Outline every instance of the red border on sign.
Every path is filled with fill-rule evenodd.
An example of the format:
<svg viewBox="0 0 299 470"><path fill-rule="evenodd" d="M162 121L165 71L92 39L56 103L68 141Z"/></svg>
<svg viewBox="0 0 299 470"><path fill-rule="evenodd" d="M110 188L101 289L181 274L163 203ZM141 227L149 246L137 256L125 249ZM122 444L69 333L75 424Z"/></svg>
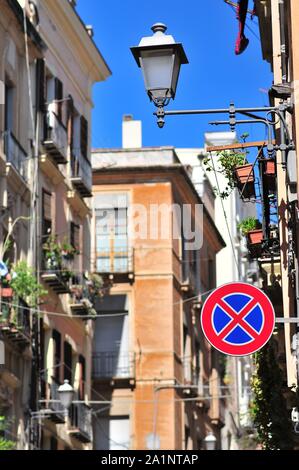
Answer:
<svg viewBox="0 0 299 470"><path fill-rule="evenodd" d="M226 284L218 288L210 294L204 303L201 314L201 324L203 332L206 338L211 345L224 354L235 356L244 356L252 354L256 352L264 346L269 340L273 332L275 325L275 312L271 302L265 293L260 289L252 285L240 282ZM223 298L234 293L246 294L252 297L261 308L264 314L264 320L262 330L253 341L244 345L232 345L225 342L220 338L214 330L212 323L212 317L214 309Z"/></svg>

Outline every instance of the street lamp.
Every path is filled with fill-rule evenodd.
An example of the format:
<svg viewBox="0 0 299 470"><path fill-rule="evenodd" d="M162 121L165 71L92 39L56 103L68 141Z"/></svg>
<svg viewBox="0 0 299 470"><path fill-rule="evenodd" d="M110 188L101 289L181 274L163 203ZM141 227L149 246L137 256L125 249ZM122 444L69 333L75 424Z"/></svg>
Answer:
<svg viewBox="0 0 299 470"><path fill-rule="evenodd" d="M58 391L60 401L63 407L67 410L69 409L71 405L73 400L74 390L72 386L70 385L68 380L64 380L63 384L59 386Z"/></svg>
<svg viewBox="0 0 299 470"><path fill-rule="evenodd" d="M216 438L212 432L209 432L205 438L204 441L206 451L207 450L215 450L216 448L217 439Z"/></svg>
<svg viewBox="0 0 299 470"><path fill-rule="evenodd" d="M167 26L162 23L156 23L151 28L154 34L150 36L142 38L138 46L131 48L132 53L138 65L142 70L146 90L151 100L158 106L167 102L175 97L180 68L182 64L187 64L188 60L183 47L181 43L176 43L174 39L171 35L166 35Z"/></svg>
<svg viewBox="0 0 299 470"><path fill-rule="evenodd" d="M281 99L279 106L238 108L231 102L229 108L180 110L165 110L164 107L168 105L171 98L174 99L181 65L189 63L184 50L182 43L176 43L173 37L165 34L167 27L161 23L157 23L152 26L153 36L143 37L137 47L132 47L131 51L138 65L142 70L147 93L158 109L153 113L156 115L159 128L163 128L165 121L165 116L188 115L227 114L228 120L214 121L209 124L218 125L229 125L233 133L237 125L244 124L257 124L265 126L267 130L267 143L268 155L272 156L274 151L280 150L282 155L282 166L286 165L288 151L295 149L295 145L291 137L287 123L286 113L293 113L293 106L285 99ZM280 145L274 144L272 138L273 131L278 123L277 118L280 124ZM238 114L251 119L237 119ZM255 113L263 113L262 117Z"/></svg>

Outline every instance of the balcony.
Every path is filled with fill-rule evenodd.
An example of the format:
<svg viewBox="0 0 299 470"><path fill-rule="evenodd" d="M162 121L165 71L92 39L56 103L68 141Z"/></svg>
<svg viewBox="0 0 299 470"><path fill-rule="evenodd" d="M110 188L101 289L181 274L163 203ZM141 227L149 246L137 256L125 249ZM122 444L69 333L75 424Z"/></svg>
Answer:
<svg viewBox="0 0 299 470"><path fill-rule="evenodd" d="M90 282L82 275L80 276L76 275L72 280L70 286L70 308L73 315L84 315L88 318L93 318L96 313L93 308L92 295L90 291Z"/></svg>
<svg viewBox="0 0 299 470"><path fill-rule="evenodd" d="M9 340L12 343L22 349L29 345L31 340L30 314L30 310L28 306L24 301L6 297L2 297L1 300L0 329L5 339Z"/></svg>
<svg viewBox="0 0 299 470"><path fill-rule="evenodd" d="M181 361L182 362L183 370L184 381L183 382L186 387L183 391L183 395L188 395L194 397L198 396L199 372L199 368L198 368L194 365L191 357L183 357Z"/></svg>
<svg viewBox="0 0 299 470"><path fill-rule="evenodd" d="M67 264L62 262L62 257L54 251L50 251L50 249L43 249L42 258L43 262L42 263L43 268L41 278L45 284L58 294L70 293L70 283L71 273L70 268ZM51 248L51 244L48 246Z"/></svg>
<svg viewBox="0 0 299 470"><path fill-rule="evenodd" d="M44 403L44 408L43 408L45 415L50 420L57 424L65 423L65 410L62 405L59 396L58 389L61 384L52 376L50 383L46 382L47 381L42 381L42 394L45 398Z"/></svg>
<svg viewBox="0 0 299 470"><path fill-rule="evenodd" d="M96 272L104 277L108 277L111 281L122 282L128 282L128 280L131 284L134 280L134 262L133 249L123 248L117 248L111 249L107 248L97 252L96 255Z"/></svg>
<svg viewBox="0 0 299 470"><path fill-rule="evenodd" d="M122 353L110 351L105 352L97 352L93 354L93 364L92 375L94 380L108 382L113 385L124 383L134 384L135 380L135 354L132 352Z"/></svg>
<svg viewBox="0 0 299 470"><path fill-rule="evenodd" d="M92 196L92 170L90 162L81 155L80 149L75 149L72 156L71 167L71 175L70 180L73 186L83 198Z"/></svg>
<svg viewBox="0 0 299 470"><path fill-rule="evenodd" d="M84 443L92 442L92 416L90 407L83 403L79 403L71 405L70 414L70 420L71 428L69 434L73 437Z"/></svg>
<svg viewBox="0 0 299 470"><path fill-rule="evenodd" d="M67 163L67 151L68 147L67 130L63 123L59 119L55 113L55 112L49 109L48 111L47 128L47 134L43 144L48 154L52 156L53 160L58 164L63 164Z"/></svg>
<svg viewBox="0 0 299 470"><path fill-rule="evenodd" d="M28 158L27 154L16 138L11 131L4 131L4 152L6 156L7 168L7 173L10 169L11 166L15 172L26 182L28 182Z"/></svg>
<svg viewBox="0 0 299 470"><path fill-rule="evenodd" d="M44 282L46 284L55 292L58 294L61 294L70 293L69 280L69 273L63 270L58 268L55 270L49 268L45 270L41 276L41 278Z"/></svg>

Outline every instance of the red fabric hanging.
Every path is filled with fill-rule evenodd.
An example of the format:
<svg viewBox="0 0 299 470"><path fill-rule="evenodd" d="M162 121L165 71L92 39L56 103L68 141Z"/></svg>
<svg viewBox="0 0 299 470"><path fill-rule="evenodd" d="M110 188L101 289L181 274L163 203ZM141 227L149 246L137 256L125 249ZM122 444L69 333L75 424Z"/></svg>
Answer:
<svg viewBox="0 0 299 470"><path fill-rule="evenodd" d="M249 39L247 38L246 37L244 33L247 14L249 0L240 0L238 1L237 12L237 19L239 23L239 32L236 43L235 48L235 53L236 55L240 55L247 47L249 43Z"/></svg>

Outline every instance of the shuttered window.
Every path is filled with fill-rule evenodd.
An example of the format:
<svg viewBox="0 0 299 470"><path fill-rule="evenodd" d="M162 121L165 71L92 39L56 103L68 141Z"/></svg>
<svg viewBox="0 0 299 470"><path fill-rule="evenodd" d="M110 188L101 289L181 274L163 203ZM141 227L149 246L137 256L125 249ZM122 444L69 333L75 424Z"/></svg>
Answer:
<svg viewBox="0 0 299 470"><path fill-rule="evenodd" d="M42 235L44 239L51 234L52 226L52 209L51 211L52 203L52 194L43 189L42 194Z"/></svg>
<svg viewBox="0 0 299 470"><path fill-rule="evenodd" d="M56 113L59 120L62 121L62 109L63 101L62 103L63 97L63 85L61 81L56 77L55 80L55 101L57 101L56 106Z"/></svg>
<svg viewBox="0 0 299 470"><path fill-rule="evenodd" d="M66 341L64 343L64 380L69 380L69 383L72 384L72 348L70 344Z"/></svg>
<svg viewBox="0 0 299 470"><path fill-rule="evenodd" d="M70 243L74 249L79 250L80 246L80 225L78 225L73 222L71 222L70 239Z"/></svg>
<svg viewBox="0 0 299 470"><path fill-rule="evenodd" d="M85 389L86 371L86 363L85 358L83 355L79 355L79 400L84 400Z"/></svg>
<svg viewBox="0 0 299 470"><path fill-rule="evenodd" d="M57 382L60 382L60 366L57 365L61 364L61 335L57 330L53 330L52 336L54 343L54 363L53 376Z"/></svg>
<svg viewBox="0 0 299 470"><path fill-rule="evenodd" d="M86 159L88 159L88 122L84 116L81 116L80 121L80 126L81 130L80 132L81 136L80 141L81 152L82 156Z"/></svg>
<svg viewBox="0 0 299 470"><path fill-rule="evenodd" d="M73 99L71 95L69 95L67 102L67 126L68 138L68 142L70 146L71 152L73 151L73 141L74 117L74 104Z"/></svg>
<svg viewBox="0 0 299 470"><path fill-rule="evenodd" d="M42 111L42 113L45 109L45 106L47 93L46 76L45 63L44 59L37 59L36 68L36 106L38 111Z"/></svg>

